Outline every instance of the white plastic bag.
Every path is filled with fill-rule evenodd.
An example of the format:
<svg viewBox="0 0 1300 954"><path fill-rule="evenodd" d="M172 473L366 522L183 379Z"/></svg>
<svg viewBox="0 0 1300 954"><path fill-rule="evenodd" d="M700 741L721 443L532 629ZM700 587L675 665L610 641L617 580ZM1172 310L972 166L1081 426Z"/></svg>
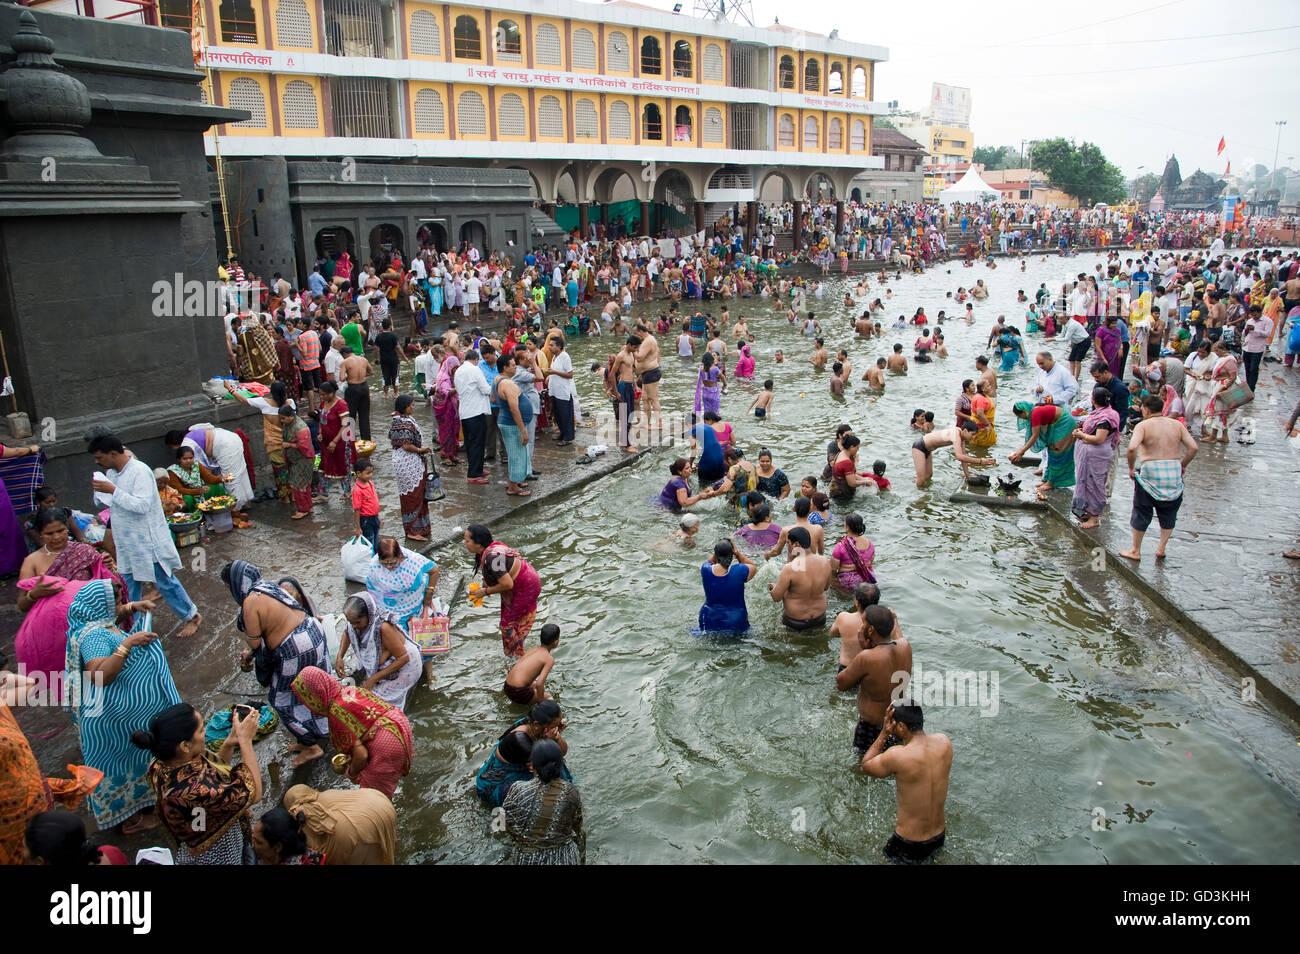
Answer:
<svg viewBox="0 0 1300 954"><path fill-rule="evenodd" d="M368 540L363 536L354 536L345 542L340 550L340 556L345 579L350 582L364 583L367 577L373 550Z"/></svg>

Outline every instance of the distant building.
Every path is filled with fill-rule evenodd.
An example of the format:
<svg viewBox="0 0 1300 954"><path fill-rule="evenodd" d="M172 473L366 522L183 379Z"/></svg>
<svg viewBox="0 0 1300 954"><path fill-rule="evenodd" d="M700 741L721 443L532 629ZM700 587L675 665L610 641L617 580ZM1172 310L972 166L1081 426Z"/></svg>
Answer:
<svg viewBox="0 0 1300 954"><path fill-rule="evenodd" d="M1002 201L1020 204L1053 205L1059 208L1078 208L1077 199L1049 185L1043 172L1026 168L985 171L981 173L986 183L1002 192Z"/></svg>
<svg viewBox="0 0 1300 954"><path fill-rule="evenodd" d="M1191 176L1181 182L1175 190L1166 207L1171 211L1193 211L1212 210L1217 208L1217 200L1223 193L1226 183L1213 177L1198 168Z"/></svg>
<svg viewBox="0 0 1300 954"><path fill-rule="evenodd" d="M881 126L873 126L871 142L871 155L883 159L884 170L870 170L857 175L850 183L849 200L857 202L915 202L923 199L923 179L922 166L925 155L924 146L896 130Z"/></svg>

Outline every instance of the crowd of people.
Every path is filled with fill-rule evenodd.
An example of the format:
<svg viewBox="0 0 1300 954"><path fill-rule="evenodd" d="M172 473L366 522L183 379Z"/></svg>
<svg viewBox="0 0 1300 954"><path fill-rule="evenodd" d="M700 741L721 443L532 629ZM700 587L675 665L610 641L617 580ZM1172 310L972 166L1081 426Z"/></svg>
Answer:
<svg viewBox="0 0 1300 954"><path fill-rule="evenodd" d="M1300 355L1300 257L1269 251L1185 250L1169 234L1208 238L1189 218L1124 218L1117 211L850 205L837 229L831 204L810 204L799 224L788 207L768 210L749 250L741 232L725 222L708 240L617 237L531 251L522 258L422 247L407 266L396 251L357 267L346 251L320 260L300 292L278 276L266 288L231 262L225 274L238 310L227 320L232 397L261 411L276 495L304 520L337 481L370 553L364 588L339 607L347 625L334 652L319 609L294 578L268 579L246 560L223 567L244 649L231 665L254 673L266 696L207 718L180 697L151 616L162 599L183 623L174 638L190 638L204 624L177 573L181 566L168 519L229 494L240 527L255 496L247 436L203 423L165 437L176 463L154 471L111 432L89 440L108 527L61 508L48 488L26 532L34 547L20 565L18 659L25 676L0 676L0 859L72 864L121 863L120 851L88 842L80 819L52 805L86 798L100 831L167 832L175 864L392 864L397 849L393 797L416 755L405 703L426 667L414 623L432 616L439 566L380 527L370 408L372 355L393 405L388 434L406 544L430 540L429 490L463 463L467 485L487 485L493 460L506 472L506 495L529 496L537 441L571 444L584 417L568 345L574 336L614 336L620 343L599 373L624 452L637 453L632 424L652 435L664 427L660 338L698 369L689 404L691 457L674 460L659 503L680 516L679 543L695 547L699 501L725 496L740 526L701 564L700 636L735 638L750 628L745 588L771 563L768 595L785 628L824 629L833 588L854 601L828 625L839 651L838 690L857 692L859 718L851 734L863 773L897 779L898 821L883 851L892 861L922 861L943 847L951 742L926 730L921 706L897 690L896 674L912 672L912 648L875 582L875 549L861 513L849 512L832 540L830 505L890 490L886 460L859 460L864 444L846 423L828 444L824 471L792 482L765 447L750 460L721 412L729 379L756 376L751 344L774 325L812 344L811 366L826 369L832 396L853 380L849 352L827 350L814 309L823 286L793 265L875 258L900 276L946 258L950 226L982 253L1155 236L1154 248L1107 258L1063 287L1019 293L1024 321L998 319L955 401L952 422L919 408L910 421L916 487L933 480L935 452L950 448L966 479L993 463L1000 373L1035 360L1035 386L1010 408L1020 434L1009 462L1041 454L1037 496L1073 489L1072 509L1085 529L1099 526L1123 434L1133 490L1131 559L1140 559L1144 533L1158 519L1163 558L1182 502L1183 474L1202 440L1226 441L1258 386L1262 362ZM528 711L502 733L474 779L479 798L502 811L518 864L578 863L584 855L583 815L560 707L547 690L561 633L550 623L528 649L544 580L523 555L476 522L462 536L479 578L468 598L499 597L501 647L512 664L501 693ZM63 685L85 762L69 779L45 779L9 711L35 688L35 674ZM911 368L901 343L860 376L872 392L947 356L942 324L975 321L971 304L989 297L983 277L948 294L955 314L915 312ZM254 741L279 724L290 734L295 767L326 756L357 788L321 791L296 785L254 823L250 810L264 794ZM781 255L767 242L777 225L801 228L809 251ZM883 334L880 296L854 324L859 339ZM777 398L770 378L746 411L768 417ZM483 302L503 320L500 332L475 325ZM413 364L415 395L397 387L402 362ZM776 502L791 499L793 522L775 523ZM846 298L856 305L872 292L865 275ZM692 304L709 298L722 305L717 317ZM189 823L199 808L209 821L200 832Z"/></svg>

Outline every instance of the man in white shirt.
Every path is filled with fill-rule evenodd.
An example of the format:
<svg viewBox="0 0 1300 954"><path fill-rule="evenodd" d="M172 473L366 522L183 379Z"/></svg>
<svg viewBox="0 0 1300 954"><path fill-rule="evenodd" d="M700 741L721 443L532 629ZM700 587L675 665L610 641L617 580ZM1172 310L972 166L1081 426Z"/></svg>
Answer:
<svg viewBox="0 0 1300 954"><path fill-rule="evenodd" d="M1067 372L1064 366L1056 363L1049 352L1043 351L1038 354L1036 362L1040 369L1034 394L1036 404L1051 403L1063 407L1068 406L1078 392L1077 380Z"/></svg>
<svg viewBox="0 0 1300 954"><path fill-rule="evenodd" d="M433 357L425 342L420 341L421 352L413 361L416 384L422 396L428 397L429 391L436 373L436 369L433 364Z"/></svg>
<svg viewBox="0 0 1300 954"><path fill-rule="evenodd" d="M573 381L574 374L572 360L566 349L565 339L560 335L554 335L548 339L546 346L550 362L546 380L559 432L558 441L561 446L571 445L575 438L575 410L576 388Z"/></svg>
<svg viewBox="0 0 1300 954"><path fill-rule="evenodd" d="M464 435L468 460L467 480L471 483L488 484L488 473L483 467L487 421L490 410L490 389L478 364L480 356L476 350L470 349L465 353L464 362L454 374L453 382L459 396L459 414Z"/></svg>
<svg viewBox="0 0 1300 954"><path fill-rule="evenodd" d="M1071 298L1070 313L1072 317L1078 316L1086 326L1087 318L1090 313L1090 306L1092 302L1089 292L1086 276L1080 276L1076 284Z"/></svg>
<svg viewBox="0 0 1300 954"><path fill-rule="evenodd" d="M479 313L480 295L482 284L476 273L472 273L465 286L465 298L464 313L466 317L473 316L477 317Z"/></svg>
<svg viewBox="0 0 1300 954"><path fill-rule="evenodd" d="M341 334L332 334L330 341L330 346L324 358L324 366L325 380L340 383L338 373L343 361L342 348L346 343Z"/></svg>
<svg viewBox="0 0 1300 954"><path fill-rule="evenodd" d="M418 255L411 260L410 267L416 281L423 281L427 276L426 266L423 259Z"/></svg>

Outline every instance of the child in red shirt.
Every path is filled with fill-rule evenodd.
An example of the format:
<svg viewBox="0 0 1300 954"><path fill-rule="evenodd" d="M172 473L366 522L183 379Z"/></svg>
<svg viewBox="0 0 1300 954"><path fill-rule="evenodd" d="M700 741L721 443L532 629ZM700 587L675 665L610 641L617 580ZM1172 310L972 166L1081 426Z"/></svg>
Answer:
<svg viewBox="0 0 1300 954"><path fill-rule="evenodd" d="M874 482L880 491L888 490L890 486L890 481L883 476L886 469L886 462L882 460L876 460L872 466L872 473L865 473L860 475Z"/></svg>
<svg viewBox="0 0 1300 954"><path fill-rule="evenodd" d="M358 460L354 468L355 479L352 491L352 501L356 523L355 528L357 535L364 536L376 550L380 532L379 503L376 487L373 482L374 465L367 459Z"/></svg>

